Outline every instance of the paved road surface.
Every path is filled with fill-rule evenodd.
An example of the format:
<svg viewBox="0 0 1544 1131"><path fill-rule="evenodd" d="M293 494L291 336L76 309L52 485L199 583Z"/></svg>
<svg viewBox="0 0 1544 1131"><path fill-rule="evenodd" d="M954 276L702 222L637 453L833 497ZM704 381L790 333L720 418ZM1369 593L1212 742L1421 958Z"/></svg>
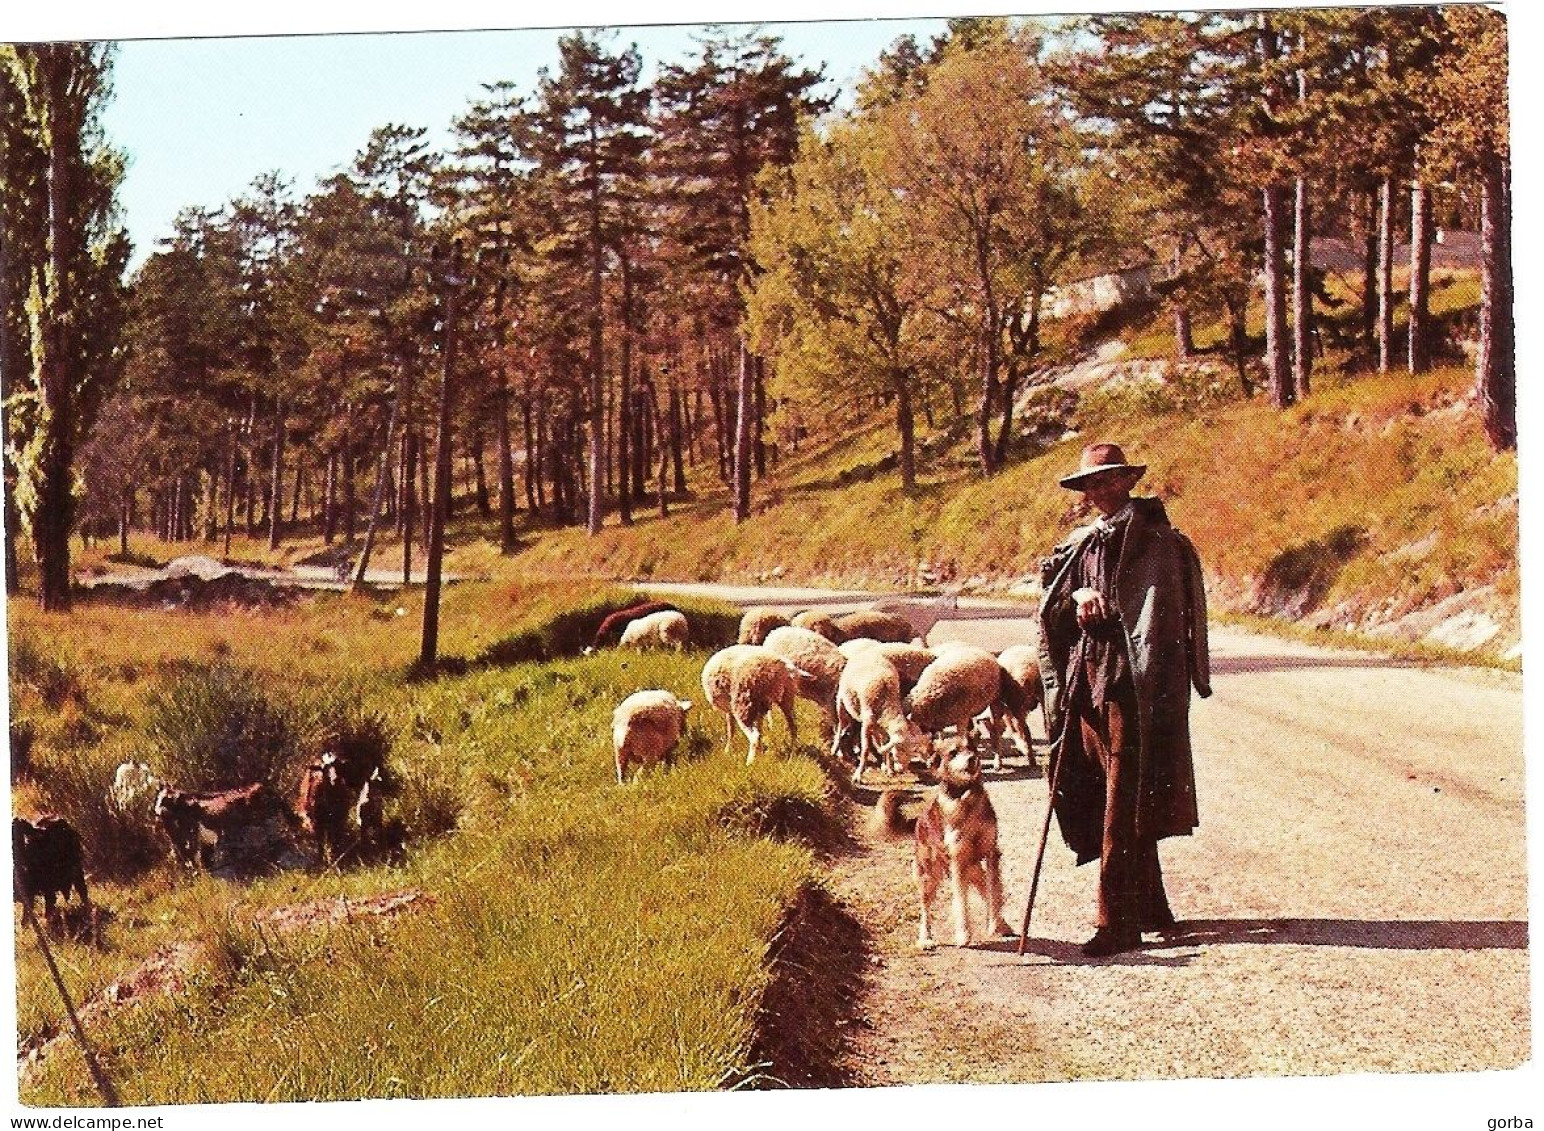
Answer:
<svg viewBox="0 0 1544 1131"><path fill-rule="evenodd" d="M1326 650L1229 629L1213 628L1214 695L1192 709L1201 827L1194 837L1165 841L1162 852L1171 900L1185 931L1136 953L1095 961L1083 959L1076 946L1092 932L1097 864L1078 869L1053 828L1027 957L1019 960L1011 945L915 953L915 894L908 874L909 846L880 841L835 865L833 886L869 930L877 956L851 1068L870 1083L1450 1071L1516 1067L1529 1056L1527 917L1521 681L1517 675L1483 670L1413 667L1368 654ZM1016 768L989 786L1002 826L1010 922L1020 919L1045 806L1045 781ZM1010 607L992 618L941 623L931 639L961 639L995 648L1034 638L1034 622ZM694 585L691 590L748 603L821 603L818 591L725 590Z"/></svg>

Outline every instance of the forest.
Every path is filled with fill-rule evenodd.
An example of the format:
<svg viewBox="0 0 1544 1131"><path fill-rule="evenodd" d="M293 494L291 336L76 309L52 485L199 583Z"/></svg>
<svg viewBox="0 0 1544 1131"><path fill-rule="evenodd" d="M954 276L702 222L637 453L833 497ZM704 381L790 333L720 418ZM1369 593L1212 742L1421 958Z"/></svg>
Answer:
<svg viewBox="0 0 1544 1131"><path fill-rule="evenodd" d="M436 150L423 126L383 123L339 172L305 191L274 169L221 209L188 208L136 271L115 198L127 159L100 125L113 82L111 43L0 45L0 368L4 375L7 592L23 584L18 552L35 558L37 596L45 610L69 608L71 537L118 539L126 559L130 531L230 547L233 534L279 544L305 528L362 579L378 528L401 540L404 569L439 540L452 507L496 517L501 552L513 553L524 532L574 524L594 533L686 496L688 466L715 469L741 522L770 461L854 412L893 421L902 486L916 484L918 416L968 424L981 477L1023 456L1012 408L1063 350L1046 310L1060 287L1142 264L1172 322L1174 358L1195 354L1194 325L1222 321L1237 392L1284 408L1311 396L1318 322L1347 299L1329 294L1308 250L1312 237L1336 237L1363 253L1354 335L1367 370L1423 372L1445 348L1428 317L1432 248L1440 230L1478 232L1481 294L1474 357L1476 406L1495 450L1515 448L1505 20L1484 7L1426 7L1026 19L960 18L928 44L900 37L868 69L848 110L820 95L822 80L760 29L705 28L694 57L653 68L613 32L572 31L533 91L490 80L453 122L454 146ZM1253 333L1247 312L1263 287L1264 334Z"/></svg>

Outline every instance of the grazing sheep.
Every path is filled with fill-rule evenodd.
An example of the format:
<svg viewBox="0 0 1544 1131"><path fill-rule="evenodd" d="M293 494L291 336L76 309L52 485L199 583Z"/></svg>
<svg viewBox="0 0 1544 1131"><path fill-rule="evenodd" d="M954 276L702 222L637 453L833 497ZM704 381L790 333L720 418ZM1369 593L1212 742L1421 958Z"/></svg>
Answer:
<svg viewBox="0 0 1544 1131"><path fill-rule="evenodd" d="M1033 746L1027 723L1028 712L1043 707L1044 696L1038 649L1028 645L1016 645L1003 650L997 657L1008 678L1004 685L1002 697L1006 718L1020 743L1022 753L1033 761Z"/></svg>
<svg viewBox="0 0 1544 1131"><path fill-rule="evenodd" d="M892 614L865 609L842 614L834 618L835 624L848 640L862 637L881 642L910 643L917 635L906 618Z"/></svg>
<svg viewBox="0 0 1544 1131"><path fill-rule="evenodd" d="M140 762L124 762L117 767L107 795L107 804L111 810L123 816L130 816L148 821L153 816L152 809L155 797L163 785L161 779L151 771L147 764Z"/></svg>
<svg viewBox="0 0 1544 1131"><path fill-rule="evenodd" d="M833 617L824 611L811 609L799 613L792 618L792 625L813 631L835 644L840 644L847 638L837 626Z"/></svg>
<svg viewBox="0 0 1544 1131"><path fill-rule="evenodd" d="M835 726L835 697L838 683L847 659L836 645L814 631L794 626L784 626L772 630L767 636L764 647L794 665L801 672L795 679L795 693L820 707L829 726Z"/></svg>
<svg viewBox="0 0 1544 1131"><path fill-rule="evenodd" d="M911 627L914 637L919 638L923 645L927 645L927 634L938 621L950 619L948 615L958 609L958 594L946 594L931 598L889 599L873 603L870 607L874 611L904 618Z"/></svg>
<svg viewBox="0 0 1544 1131"><path fill-rule="evenodd" d="M702 685L709 704L726 716L726 754L731 752L735 724L739 725L750 744L747 764L753 762L760 745L762 721L774 706L780 708L788 724L791 746L796 746L797 740L794 706L796 676L803 675L793 665L763 647L754 645L732 645L716 653L707 661L702 674Z"/></svg>
<svg viewBox="0 0 1544 1131"><path fill-rule="evenodd" d="M761 645L769 632L776 628L790 625L790 620L785 614L772 608L756 606L748 608L743 614L736 643L743 645Z"/></svg>
<svg viewBox="0 0 1544 1131"><path fill-rule="evenodd" d="M613 735L618 784L623 784L628 767L636 765L641 769L662 761L668 766L671 760L671 753L685 729L685 716L692 706L692 702L678 699L673 693L663 690L643 690L628 696L613 712Z"/></svg>
<svg viewBox="0 0 1544 1131"><path fill-rule="evenodd" d="M871 745L879 761L896 773L913 753L926 745L926 736L906 718L899 674L893 663L872 646L850 655L839 680L836 698L837 738L833 743L832 756L838 757L840 737L849 722L858 722L859 736L854 783L861 783ZM881 742L878 735L881 730L886 738Z"/></svg>
<svg viewBox="0 0 1544 1131"><path fill-rule="evenodd" d="M675 611L675 606L667 602L657 601L647 601L608 614L597 628L586 655L607 644L618 641L627 624L642 617L658 612L667 611Z"/></svg>
<svg viewBox="0 0 1544 1131"><path fill-rule="evenodd" d="M630 622L623 631L619 644L621 648L645 649L655 647L668 647L680 651L686 646L689 634L688 622L683 614L674 610L665 610L648 615Z"/></svg>
<svg viewBox="0 0 1544 1131"><path fill-rule="evenodd" d="M933 650L912 644L892 643L880 643L875 645L877 652L889 660L896 668L901 680L902 695L909 693L919 680L923 672L937 657L939 653Z"/></svg>
<svg viewBox="0 0 1544 1131"><path fill-rule="evenodd" d="M907 693L916 683L924 669L937 658L938 651L908 643L880 642L865 638L859 638L838 646L845 656L851 658L868 649L873 649L886 658L895 666L901 679L902 694Z"/></svg>
<svg viewBox="0 0 1544 1131"><path fill-rule="evenodd" d="M971 720L983 711L991 711L990 733L995 746L1001 740L1001 694L1005 672L991 652L965 645L952 645L941 650L938 658L923 671L918 682L905 699L906 716L923 732L934 736L952 725L968 745L971 738ZM996 768L1000 769L1000 747Z"/></svg>
<svg viewBox="0 0 1544 1131"><path fill-rule="evenodd" d="M811 630L791 625L769 631L763 647L790 663L799 671L794 678L794 693L821 709L821 734L829 739L837 726L837 683L848 660L832 641Z"/></svg>

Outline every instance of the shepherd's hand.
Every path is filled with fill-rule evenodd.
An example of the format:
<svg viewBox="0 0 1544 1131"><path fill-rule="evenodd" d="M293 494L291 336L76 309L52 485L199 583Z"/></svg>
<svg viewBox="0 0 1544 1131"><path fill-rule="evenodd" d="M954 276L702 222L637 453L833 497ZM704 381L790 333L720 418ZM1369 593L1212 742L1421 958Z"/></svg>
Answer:
<svg viewBox="0 0 1544 1131"><path fill-rule="evenodd" d="M1097 590L1090 588L1081 588L1073 592L1072 596L1076 604L1076 618L1080 627L1084 628L1108 619L1110 613L1108 605L1103 595Z"/></svg>

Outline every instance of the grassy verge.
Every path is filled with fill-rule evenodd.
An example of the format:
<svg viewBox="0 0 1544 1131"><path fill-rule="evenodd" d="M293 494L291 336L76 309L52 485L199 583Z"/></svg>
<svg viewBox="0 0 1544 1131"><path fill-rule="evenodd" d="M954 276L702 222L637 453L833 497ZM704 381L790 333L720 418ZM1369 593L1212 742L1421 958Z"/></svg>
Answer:
<svg viewBox="0 0 1544 1131"><path fill-rule="evenodd" d="M180 991L113 1012L98 1029L109 1069L130 1103L686 1090L720 1087L752 1078L757 1016L770 980L770 942L814 874L810 848L766 836L760 816L787 807L819 811L827 787L820 769L773 734L770 754L751 767L722 754L720 727L697 686L703 654L620 654L508 664L467 663L460 674L405 682L414 639L391 604L323 597L255 620L86 608L67 620L12 607L13 634L46 633L68 657L67 697L99 728L90 757L79 733L48 724L38 675L16 679L18 709L37 720L33 778L18 788L20 803L70 814L99 800L115 756L143 749L143 706L155 687L176 676L179 656L213 654L247 665L256 680L297 691L347 670L365 707L386 717L395 740L392 762L439 810L407 814L413 839L407 864L319 874L287 873L246 885L177 873L164 864L95 885L96 897L114 910L101 945L65 941L59 955L73 994L85 1000L163 946L193 940L205 954ZM631 599L577 584L552 590L487 583L453 588L446 637L467 662L498 640L542 638L561 652L583 632L552 630L558 610ZM640 687L664 687L697 702L677 765L618 788L610 749L610 711L623 696ZM252 925L265 911L327 896L363 896L412 889L428 896L390 923L370 918L281 935ZM18 932L18 1007L23 1040L57 1026L60 1010L29 936ZM89 1104L96 1100L76 1051L63 1044L40 1064L22 1095L29 1104ZM83 766L65 787L54 778L71 761Z"/></svg>

